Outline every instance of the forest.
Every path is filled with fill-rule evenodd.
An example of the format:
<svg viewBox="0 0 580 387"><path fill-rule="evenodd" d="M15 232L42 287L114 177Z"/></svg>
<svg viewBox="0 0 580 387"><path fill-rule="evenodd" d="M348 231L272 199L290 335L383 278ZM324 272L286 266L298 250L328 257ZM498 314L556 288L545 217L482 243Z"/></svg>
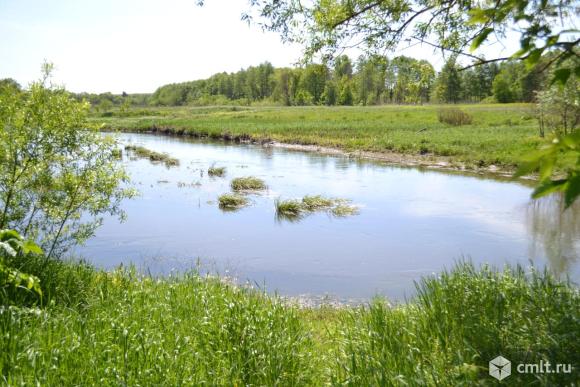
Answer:
<svg viewBox="0 0 580 387"><path fill-rule="evenodd" d="M382 56L361 56L355 62L345 55L341 55L330 64L313 64L292 68L277 68L267 62L232 73L220 72L206 79L163 85L151 94L100 94L78 93L76 98L88 100L97 111L106 112L113 107L148 106L185 106L268 104L290 106L323 105L331 106L348 105L365 106L387 104L458 103L491 102L505 103L534 101L537 91L541 90L546 80L546 73L542 71L542 63L528 69L522 62L490 63L465 69L452 57L438 73L430 62L401 55L392 59Z"/></svg>

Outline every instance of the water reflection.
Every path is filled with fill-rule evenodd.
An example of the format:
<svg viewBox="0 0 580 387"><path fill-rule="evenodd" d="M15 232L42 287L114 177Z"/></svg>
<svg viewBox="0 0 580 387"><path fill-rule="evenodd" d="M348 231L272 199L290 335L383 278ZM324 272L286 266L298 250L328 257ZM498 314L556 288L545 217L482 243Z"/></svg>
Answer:
<svg viewBox="0 0 580 387"><path fill-rule="evenodd" d="M528 207L531 189L523 184L486 178L389 166L374 162L247 144L196 141L186 138L133 134L119 134L122 144L137 144L160 153L167 153L181 161L181 165L168 169L145 160L122 160L141 193L141 197L122 203L128 219L122 225L114 219L105 219L103 226L78 254L105 268L132 263L147 270L163 272L187 268L200 258L204 265L213 264L222 272L228 270L242 281L266 283L269 289L285 295L330 294L343 298L369 298L378 293L394 299L403 299L414 291L413 281L451 266L464 255L477 264L488 263L499 268L507 263L527 265L530 259L530 239L534 240L534 264L539 267L547 265L560 274L567 271L576 281L580 276L580 265L578 261L578 208L574 207L560 216L561 203L542 201ZM308 195L349 199L362 209L357 216L337 217L328 211L309 213L304 217L276 217L275 200L279 197L301 199ZM236 213L220 211L217 201L221 195L231 192L230 180L244 176L256 176L268 183L269 191L251 197L251 205ZM228 168L224 179L213 179L206 172L213 164ZM147 259L155 256L160 257L153 266Z"/></svg>
<svg viewBox="0 0 580 387"><path fill-rule="evenodd" d="M532 237L531 242L531 255L535 257L545 255L548 260L551 271L558 276L569 273L573 264L577 262L580 249L580 201L576 201L572 206L565 210L564 199L563 195L557 194L537 200L531 201L527 208L526 219L528 230Z"/></svg>

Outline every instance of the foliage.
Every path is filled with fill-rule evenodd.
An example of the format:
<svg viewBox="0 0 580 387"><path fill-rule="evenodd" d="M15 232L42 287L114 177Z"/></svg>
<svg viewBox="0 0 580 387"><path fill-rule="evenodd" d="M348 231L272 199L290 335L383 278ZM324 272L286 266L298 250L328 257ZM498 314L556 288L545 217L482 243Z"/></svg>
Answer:
<svg viewBox="0 0 580 387"><path fill-rule="evenodd" d="M538 198L549 195L556 192L564 192L565 208L570 207L575 200L580 196L580 131L575 132L561 137L556 136L551 143L547 145L542 149L528 156L515 175L517 177L525 175L535 171L539 172L539 184L532 194L532 198ZM555 173L555 167L559 159L563 157L564 155L575 160L575 162L571 167L566 169L564 177L556 179L551 178Z"/></svg>
<svg viewBox="0 0 580 387"><path fill-rule="evenodd" d="M467 125L471 124L473 120L473 116L469 114L458 108L441 108L438 112L438 118L439 122L451 125L458 126Z"/></svg>
<svg viewBox="0 0 580 387"><path fill-rule="evenodd" d="M24 304L30 297L34 301L43 296L39 280L36 276L22 272L19 268L15 268L12 261L18 256L34 254L41 254L42 250L34 243L30 241L25 241L19 233L13 230L0 230L0 305L17 304Z"/></svg>
<svg viewBox="0 0 580 387"><path fill-rule="evenodd" d="M435 88L435 95L437 102L456 103L462 100L463 92L463 87L461 78L459 73L459 69L456 63L456 58L452 58L446 62L438 76Z"/></svg>
<svg viewBox="0 0 580 387"><path fill-rule="evenodd" d="M304 46L305 62L319 55L324 60L349 47L358 46L367 52L376 53L395 50L403 44L418 43L470 59L476 65L509 59L505 57L486 59L477 52L484 42L503 37L509 28L517 25L520 33L520 49L510 56L532 66L555 50L559 53L548 64L558 67L563 61L577 55L574 51L579 41L574 23L577 10L573 1L550 0L539 2L527 0L507 0L478 2L449 0L439 1L407 0L394 2L390 1L346 0L331 1L317 0L307 3L291 0L251 0L251 10L244 15L245 19L256 22L266 29L280 33L284 41L297 42ZM558 70L554 79L565 82L573 72L580 71L577 65L573 70Z"/></svg>
<svg viewBox="0 0 580 387"><path fill-rule="evenodd" d="M128 179L122 168L111 156L115 147L115 141L109 136L103 136L96 127L88 124L86 120L88 104L75 101L64 89L47 85L51 66L46 64L42 81L32 83L28 89L21 92L11 88L4 88L0 92L0 227L17 230L24 238L38 241L49 259L54 256L58 256L72 244L81 243L89 237L99 225L103 213L121 214L119 204L122 199L131 195L131 191L121 186Z"/></svg>
<svg viewBox="0 0 580 387"><path fill-rule="evenodd" d="M565 86L557 85L552 85L541 91L537 92L537 113L541 137L547 131L565 134L575 131L580 125L580 78L572 77Z"/></svg>
<svg viewBox="0 0 580 387"><path fill-rule="evenodd" d="M565 208L569 208L574 201L580 196L580 132L577 128L580 123L580 89L578 85L580 78L580 72L571 77L565 82L554 82L546 89L538 94L537 114L539 122L540 136L544 137L546 129L553 131L554 139L540 150L528 156L515 176L519 176L534 171L539 171L539 183L532 196L536 198L548 195L555 192L564 192ZM558 77L558 73L563 67L571 71L580 65L580 60L576 59L564 61L560 70L554 70L554 79ZM563 177L556 167L562 160L571 160L570 165L565 171Z"/></svg>

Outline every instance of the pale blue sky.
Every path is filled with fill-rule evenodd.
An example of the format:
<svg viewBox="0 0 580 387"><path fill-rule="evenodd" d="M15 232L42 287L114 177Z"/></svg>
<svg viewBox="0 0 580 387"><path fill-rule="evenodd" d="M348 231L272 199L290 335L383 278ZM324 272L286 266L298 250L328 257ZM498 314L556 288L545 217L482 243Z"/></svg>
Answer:
<svg viewBox="0 0 580 387"><path fill-rule="evenodd" d="M247 0L209 0L204 7L197 7L194 0L54 0L0 0L0 78L12 77L24 86L39 77L41 64L45 59L56 64L55 80L71 91L106 92L152 92L162 84L205 78L217 72L226 71L231 72L268 60L275 66L290 66L300 58L300 47L281 44L278 34L262 32L257 26L249 26L240 20L240 15L247 7ZM401 53L406 55L430 60L437 68L441 63L439 56L431 48L416 46Z"/></svg>

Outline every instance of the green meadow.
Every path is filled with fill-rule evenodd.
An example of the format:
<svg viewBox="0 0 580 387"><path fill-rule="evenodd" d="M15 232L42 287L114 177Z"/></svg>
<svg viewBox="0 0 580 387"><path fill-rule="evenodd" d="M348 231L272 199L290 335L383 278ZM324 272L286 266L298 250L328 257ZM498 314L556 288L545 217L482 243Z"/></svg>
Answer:
<svg viewBox="0 0 580 387"><path fill-rule="evenodd" d="M427 163L445 161L452 166L474 170L494 166L505 171L513 170L521 161L522 157L537 149L545 140L539 137L537 121L534 117L533 106L529 104L476 104L452 106L470 115L471 123L458 125L439 121L440 113L449 110L449 106L433 105L415 106L393 105L366 107L239 107L176 107L134 108L127 111L113 111L103 115L94 114L90 120L107 128L131 131L157 131L203 137L239 140L272 141L337 148L346 152L361 151L403 155L410 160L421 160Z"/></svg>

